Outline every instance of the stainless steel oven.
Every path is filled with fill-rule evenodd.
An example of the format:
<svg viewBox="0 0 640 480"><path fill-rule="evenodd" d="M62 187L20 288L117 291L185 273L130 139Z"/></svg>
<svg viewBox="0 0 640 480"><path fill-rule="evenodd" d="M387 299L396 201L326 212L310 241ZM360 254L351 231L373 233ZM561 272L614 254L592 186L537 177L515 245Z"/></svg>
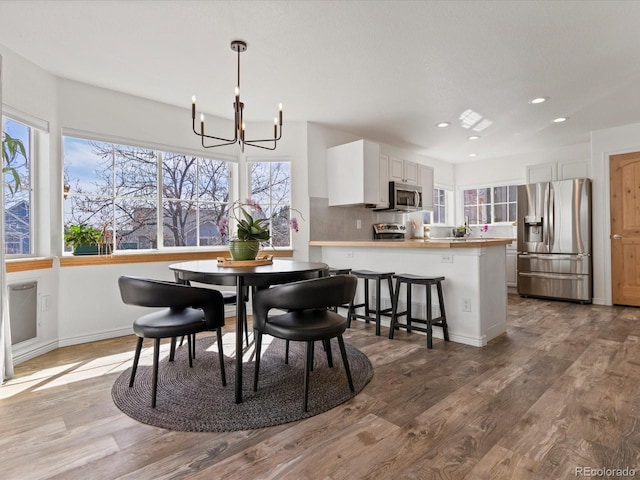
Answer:
<svg viewBox="0 0 640 480"><path fill-rule="evenodd" d="M373 225L373 240L396 240L402 241L405 239L405 235L406 229L405 225L388 223L377 223Z"/></svg>

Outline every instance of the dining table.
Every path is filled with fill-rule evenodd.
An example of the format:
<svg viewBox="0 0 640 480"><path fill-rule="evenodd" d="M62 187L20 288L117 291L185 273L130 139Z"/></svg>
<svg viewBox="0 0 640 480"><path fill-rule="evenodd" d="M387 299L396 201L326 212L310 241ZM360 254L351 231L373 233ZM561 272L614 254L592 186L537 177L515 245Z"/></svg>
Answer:
<svg viewBox="0 0 640 480"><path fill-rule="evenodd" d="M329 268L326 263L277 259L273 259L272 263L264 265L240 266L224 266L219 264L217 260L199 260L170 264L169 269L173 271L176 281L180 283L187 283L194 282L225 286L236 286L236 333L235 344L236 348L235 359L236 366L235 373L235 403L242 403L243 337L244 319L246 314L245 295L246 287L264 288L273 285L326 276Z"/></svg>

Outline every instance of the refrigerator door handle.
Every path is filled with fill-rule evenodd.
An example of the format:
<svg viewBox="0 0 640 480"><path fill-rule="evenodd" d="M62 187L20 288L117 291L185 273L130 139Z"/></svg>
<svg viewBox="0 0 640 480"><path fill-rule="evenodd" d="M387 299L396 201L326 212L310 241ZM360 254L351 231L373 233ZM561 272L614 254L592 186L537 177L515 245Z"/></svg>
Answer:
<svg viewBox="0 0 640 480"><path fill-rule="evenodd" d="M549 183L549 196L547 216L548 220L547 222L548 230L548 241L547 245L548 247L548 251L551 252L555 242L555 237L554 233L555 229L555 217L554 213L555 207L555 192L553 188L553 183Z"/></svg>
<svg viewBox="0 0 640 480"><path fill-rule="evenodd" d="M577 260L581 258L590 255L586 254L578 254L574 255L562 254L527 254L528 258L532 259L551 260Z"/></svg>
<svg viewBox="0 0 640 480"><path fill-rule="evenodd" d="M518 272L518 275L523 277L546 278L550 279L567 280L584 280L589 277L587 275L565 274L536 273L532 273Z"/></svg>

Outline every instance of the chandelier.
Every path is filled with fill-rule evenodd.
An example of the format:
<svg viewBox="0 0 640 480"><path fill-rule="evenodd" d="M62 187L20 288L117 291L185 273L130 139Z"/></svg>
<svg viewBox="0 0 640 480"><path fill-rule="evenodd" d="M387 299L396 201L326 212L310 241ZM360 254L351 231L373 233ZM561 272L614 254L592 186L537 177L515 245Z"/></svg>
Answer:
<svg viewBox="0 0 640 480"><path fill-rule="evenodd" d="M266 139L248 140L245 136L245 124L243 118L244 103L240 102L240 53L246 51L247 47L246 42L239 40L235 40L231 42L231 49L237 53L237 85L235 88L235 100L233 104L234 112L234 137L230 139L209 135L205 133L204 119L204 114L200 114L200 131L196 131L196 101L195 94L192 98L192 127L195 134L201 137L202 145L205 148L210 148L239 143L243 153L245 145L270 150L275 150L277 141L281 139L283 119L282 104L279 104L278 116L274 118L273 138ZM205 144L205 139L209 139L218 143ZM272 143L271 146L259 145L267 142Z"/></svg>

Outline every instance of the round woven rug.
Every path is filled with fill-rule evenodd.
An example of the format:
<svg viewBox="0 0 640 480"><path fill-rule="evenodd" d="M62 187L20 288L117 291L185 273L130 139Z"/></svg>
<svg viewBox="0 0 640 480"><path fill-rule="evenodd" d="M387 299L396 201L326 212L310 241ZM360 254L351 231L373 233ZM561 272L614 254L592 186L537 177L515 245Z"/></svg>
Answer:
<svg viewBox="0 0 640 480"><path fill-rule="evenodd" d="M254 362L245 362L243 372L243 403L235 404L234 396L235 359L225 357L227 386L222 388L215 336L199 338L196 342L196 356L193 367L189 369L186 344L176 349L175 362L168 362L168 355L160 361L156 409L150 407L151 395L152 366L139 364L133 388L129 388L130 367L119 376L112 388L112 397L117 407L127 415L143 423L172 430L187 431L217 432L256 429L291 422L310 417L331 409L353 397L360 392L373 376L373 368L366 355L351 345L346 345L355 391L350 392L337 341L332 341L333 368L328 367L326 355L320 343L316 343L313 371L310 376L308 411L303 411L304 355L305 345L299 342L290 342L289 363L284 363L284 341L274 338L268 348L265 344L270 337L264 337L258 391L253 393Z"/></svg>

